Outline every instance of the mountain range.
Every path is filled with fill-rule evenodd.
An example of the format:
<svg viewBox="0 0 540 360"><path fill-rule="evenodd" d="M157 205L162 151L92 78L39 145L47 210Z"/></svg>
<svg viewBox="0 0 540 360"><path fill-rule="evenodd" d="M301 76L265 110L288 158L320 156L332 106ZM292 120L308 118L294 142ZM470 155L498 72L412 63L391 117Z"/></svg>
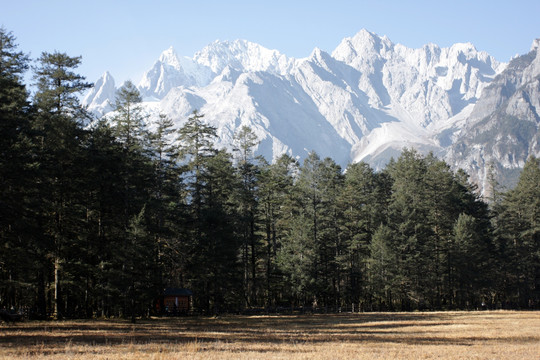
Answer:
<svg viewBox="0 0 540 360"><path fill-rule="evenodd" d="M172 47L164 51L142 78L138 85L151 121L160 113L167 114L179 128L196 108L204 116L204 120L218 129L218 147L230 148L234 133L245 124L252 129L260 142L255 152L271 161L285 152L302 160L311 150L323 157L329 156L343 166L353 162L365 161L377 169L383 168L391 157L396 157L404 147L414 148L423 153L431 151L455 168L464 168L481 189L486 189L487 168L495 169L501 183L511 186L529 154L539 156L540 67L539 40L534 40L530 53L514 58L508 63L501 63L485 52L479 51L470 43L458 43L446 48L431 44L412 49L363 29L354 36L343 39L331 54L316 48L308 57L297 59L245 40L215 41L191 57L179 57ZM82 102L99 117L112 111L117 88L112 76L107 71L95 84Z"/></svg>

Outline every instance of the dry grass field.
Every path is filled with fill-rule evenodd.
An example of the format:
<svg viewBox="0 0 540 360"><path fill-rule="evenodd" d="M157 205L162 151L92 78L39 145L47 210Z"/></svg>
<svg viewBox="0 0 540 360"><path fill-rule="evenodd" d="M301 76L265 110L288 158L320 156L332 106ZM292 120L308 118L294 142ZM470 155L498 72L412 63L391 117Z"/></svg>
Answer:
<svg viewBox="0 0 540 360"><path fill-rule="evenodd" d="M45 322L25 322L12 325L0 324L0 359L52 358L62 359L308 359L540 359L540 312L517 312L497 311L491 312L378 313L286 316L225 316L217 318L194 317L141 320L134 325L122 320Z"/></svg>

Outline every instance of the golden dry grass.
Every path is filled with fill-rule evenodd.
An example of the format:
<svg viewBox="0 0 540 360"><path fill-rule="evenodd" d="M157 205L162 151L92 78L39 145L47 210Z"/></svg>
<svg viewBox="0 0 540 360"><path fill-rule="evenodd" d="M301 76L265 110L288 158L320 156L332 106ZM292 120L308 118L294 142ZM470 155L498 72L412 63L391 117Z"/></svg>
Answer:
<svg viewBox="0 0 540 360"><path fill-rule="evenodd" d="M134 325L122 320L46 322L27 322L14 325L0 325L0 359L48 358L61 359L298 359L520 359L540 359L540 312L516 312L498 311L492 312L379 313L287 316L226 316L218 318L191 317L185 318L143 320Z"/></svg>

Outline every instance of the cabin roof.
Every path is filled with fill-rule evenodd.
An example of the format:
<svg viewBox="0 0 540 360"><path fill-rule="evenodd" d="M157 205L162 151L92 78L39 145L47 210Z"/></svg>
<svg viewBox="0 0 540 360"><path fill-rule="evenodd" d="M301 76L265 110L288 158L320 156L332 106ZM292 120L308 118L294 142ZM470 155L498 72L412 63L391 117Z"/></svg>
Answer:
<svg viewBox="0 0 540 360"><path fill-rule="evenodd" d="M193 294L191 290L184 288L167 288L163 291L163 295L166 296L192 296Z"/></svg>

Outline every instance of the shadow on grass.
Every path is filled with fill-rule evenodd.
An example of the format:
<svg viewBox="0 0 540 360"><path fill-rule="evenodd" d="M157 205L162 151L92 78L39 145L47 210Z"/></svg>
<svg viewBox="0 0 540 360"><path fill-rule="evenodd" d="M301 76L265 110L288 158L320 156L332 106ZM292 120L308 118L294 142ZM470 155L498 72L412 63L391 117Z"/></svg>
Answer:
<svg viewBox="0 0 540 360"><path fill-rule="evenodd" d="M227 316L216 318L199 317L155 319L143 320L136 324L121 320L46 322L30 322L5 327L0 330L0 347L21 348L41 347L42 351L55 351L50 348L64 347L68 345L97 346L112 346L130 344L150 344L157 345L198 343L202 348L211 343L222 342L248 346L256 343L260 345L256 351L278 351L275 344L320 344L334 342L359 343L398 343L412 345L457 345L468 346L477 342L490 343L512 342L533 343L540 341L540 337L504 337L472 336L454 334L450 337L445 336L445 326L454 325L460 321L460 314L430 313L364 313L362 314L266 316Z"/></svg>

